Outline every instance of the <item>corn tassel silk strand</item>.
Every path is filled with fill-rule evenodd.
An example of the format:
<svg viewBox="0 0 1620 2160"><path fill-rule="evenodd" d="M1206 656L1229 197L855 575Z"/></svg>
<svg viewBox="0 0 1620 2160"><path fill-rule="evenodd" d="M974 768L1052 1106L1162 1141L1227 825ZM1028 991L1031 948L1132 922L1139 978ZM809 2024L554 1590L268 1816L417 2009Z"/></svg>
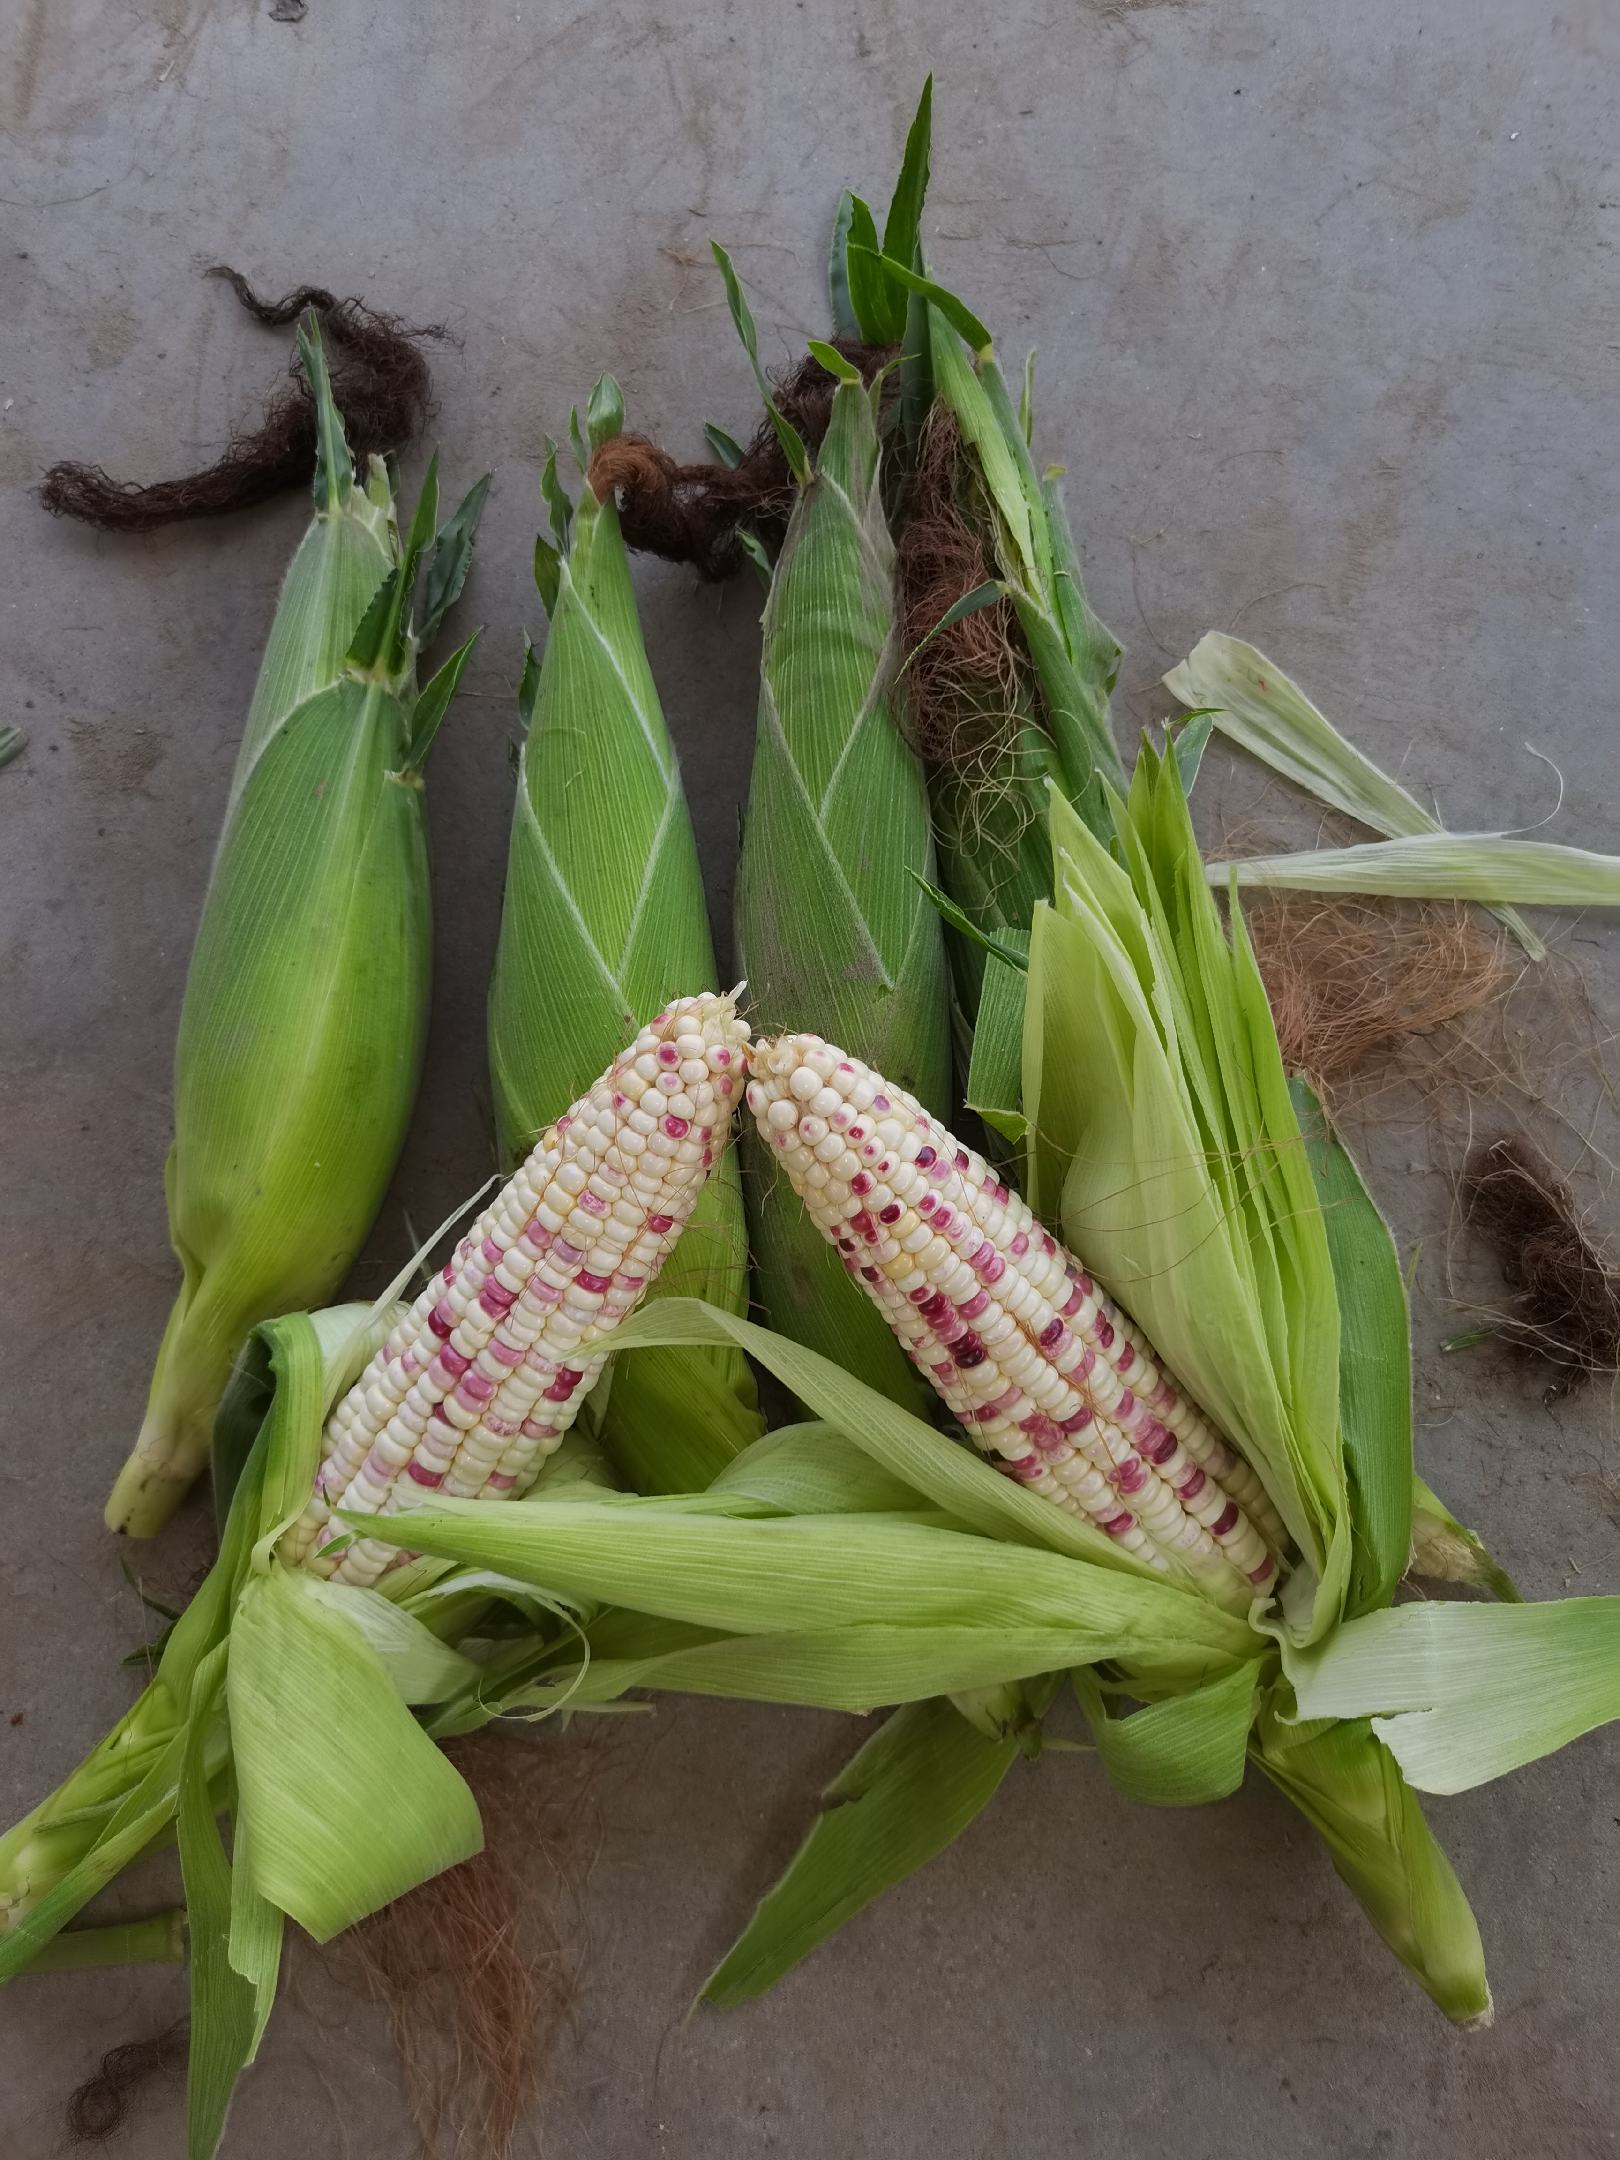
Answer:
<svg viewBox="0 0 1620 2160"><path fill-rule="evenodd" d="M327 1449L310 1505L282 1543L283 1557L343 1583L370 1584L402 1557L394 1546L348 1535L337 1513L395 1513L431 1490L458 1497L522 1497L558 1446L605 1363L615 1326L638 1305L676 1243L728 1139L731 1115L744 1074L748 1030L729 997L705 995L677 1001L644 1028L592 1089L550 1128L335 1410L326 1430Z"/></svg>
<svg viewBox="0 0 1620 2160"><path fill-rule="evenodd" d="M762 1138L820 1229L917 1366L978 1446L1009 1476L1097 1526L1156 1571L1230 1566L1258 1590L1274 1580L1284 1544L1284 1530L1258 1478L1163 1370L1139 1332L981 1158L960 1144L908 1094L814 1035L761 1040L751 1051L747 1101Z"/></svg>

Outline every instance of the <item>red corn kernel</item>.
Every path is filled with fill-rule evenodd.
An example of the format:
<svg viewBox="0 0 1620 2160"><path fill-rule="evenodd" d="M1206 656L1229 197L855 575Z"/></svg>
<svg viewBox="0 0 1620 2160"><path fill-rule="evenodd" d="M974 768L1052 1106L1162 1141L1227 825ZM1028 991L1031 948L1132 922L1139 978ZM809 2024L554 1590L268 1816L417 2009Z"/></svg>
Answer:
<svg viewBox="0 0 1620 2160"><path fill-rule="evenodd" d="M970 1334L966 1341L956 1346L956 1359L959 1366L969 1370L984 1362L987 1354L984 1344Z"/></svg>
<svg viewBox="0 0 1620 2160"><path fill-rule="evenodd" d="M1100 1320L1098 1326L1098 1339L1105 1350L1111 1348L1115 1340L1115 1329L1105 1320Z"/></svg>
<svg viewBox="0 0 1620 2160"><path fill-rule="evenodd" d="M864 1195L872 1189L873 1180L865 1171L858 1171L850 1182L850 1190L857 1195Z"/></svg>
<svg viewBox="0 0 1620 2160"><path fill-rule="evenodd" d="M1113 1481L1119 1491L1125 1494L1136 1494L1146 1485L1150 1474L1145 1464L1137 1456L1129 1456L1116 1466Z"/></svg>
<svg viewBox="0 0 1620 2160"><path fill-rule="evenodd" d="M879 1220L886 1224L892 1224L900 1218L902 1211L901 1206L897 1203L890 1203L879 1211Z"/></svg>
<svg viewBox="0 0 1620 2160"><path fill-rule="evenodd" d="M1093 1412L1088 1406L1083 1408L1060 1422L1060 1429L1066 1434L1072 1434L1083 1430L1092 1422Z"/></svg>
<svg viewBox="0 0 1620 2160"><path fill-rule="evenodd" d="M648 1229L657 1234L662 1235L673 1227L673 1217L665 1213L649 1216L647 1224Z"/></svg>
<svg viewBox="0 0 1620 2160"><path fill-rule="evenodd" d="M440 1486L446 1473L432 1471L413 1459L407 1466L407 1473L414 1482L431 1489Z"/></svg>
<svg viewBox="0 0 1620 2160"><path fill-rule="evenodd" d="M442 1340L448 1338L456 1325L455 1314L447 1301L441 1301L430 1314L428 1324L433 1334Z"/></svg>
<svg viewBox="0 0 1620 2160"><path fill-rule="evenodd" d="M919 1149L915 1161L918 1167L926 1169L936 1161L936 1151L930 1146L926 1145Z"/></svg>
<svg viewBox="0 0 1620 2160"><path fill-rule="evenodd" d="M1261 1564L1249 1572L1248 1579L1252 1584L1259 1585L1269 1578L1276 1565L1275 1556L1268 1554Z"/></svg>
<svg viewBox="0 0 1620 2160"><path fill-rule="evenodd" d="M1194 1499L1201 1493L1207 1481L1202 1469L1195 1465L1176 1490L1179 1496L1185 1500Z"/></svg>
<svg viewBox="0 0 1620 2160"><path fill-rule="evenodd" d="M577 1276L577 1284L591 1294L604 1294L611 1287L611 1277L595 1274L582 1269Z"/></svg>
<svg viewBox="0 0 1620 2160"><path fill-rule="evenodd" d="M1239 1510L1235 1502L1229 1501L1214 1523L1209 1526L1212 1535L1219 1538L1229 1533L1239 1520Z"/></svg>
<svg viewBox="0 0 1620 2160"><path fill-rule="evenodd" d="M1107 1534L1116 1538L1121 1537L1134 1526L1135 1517L1128 1511L1123 1511L1105 1521L1100 1526Z"/></svg>
<svg viewBox="0 0 1620 2160"><path fill-rule="evenodd" d="M670 1138L678 1140L687 1136L689 1129L689 1120L673 1115L667 1115L662 1121L665 1132Z"/></svg>

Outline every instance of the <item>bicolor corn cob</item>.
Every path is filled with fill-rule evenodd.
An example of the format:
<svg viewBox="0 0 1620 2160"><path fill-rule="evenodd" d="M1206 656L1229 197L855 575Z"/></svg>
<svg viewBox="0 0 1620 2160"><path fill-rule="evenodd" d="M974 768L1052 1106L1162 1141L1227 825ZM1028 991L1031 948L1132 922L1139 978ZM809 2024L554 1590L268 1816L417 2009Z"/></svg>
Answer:
<svg viewBox="0 0 1620 2160"><path fill-rule="evenodd" d="M981 1450L1001 1458L996 1466L1048 1499L1086 1518L1155 1569L1227 1563L1258 1589L1274 1578L1285 1534L1258 1478L1163 1372L1143 1338L980 1157L958 1143L907 1094L812 1034L761 1040L750 1053L749 1109L782 1170L911 1358Z"/></svg>
<svg viewBox="0 0 1620 2160"><path fill-rule="evenodd" d="M606 1361L614 1328L638 1304L679 1237L726 1140L749 1032L729 997L706 994L677 1001L645 1027L589 1092L552 1126L334 1412L326 1428L327 1452L310 1505L282 1544L282 1556L342 1582L369 1585L399 1556L396 1546L345 1536L334 1512L393 1513L427 1490L460 1497L521 1497L559 1444Z"/></svg>

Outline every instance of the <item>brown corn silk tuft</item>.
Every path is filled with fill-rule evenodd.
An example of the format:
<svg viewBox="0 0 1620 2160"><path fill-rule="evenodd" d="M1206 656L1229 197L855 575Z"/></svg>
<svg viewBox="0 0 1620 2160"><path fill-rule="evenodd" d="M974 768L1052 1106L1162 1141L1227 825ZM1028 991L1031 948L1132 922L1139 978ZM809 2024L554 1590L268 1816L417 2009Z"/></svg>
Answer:
<svg viewBox="0 0 1620 2160"><path fill-rule="evenodd" d="M52 466L40 488L44 508L109 531L139 532L248 507L288 488L307 484L316 459L317 426L313 394L296 360L285 383L272 394L257 425L234 433L222 456L200 471L148 484L114 480L101 466L69 461ZM440 326L411 327L355 298L339 299L323 287L303 284L274 301L262 300L239 272L221 264L207 273L228 284L244 308L266 327L285 327L309 309L318 317L330 362L333 391L356 462L404 447L418 435L431 409L431 377L420 341L446 335Z"/></svg>
<svg viewBox="0 0 1620 2160"><path fill-rule="evenodd" d="M1245 899L1244 917L1268 996L1286 1069L1303 1073L1321 1098L1332 1103L1376 1069L1404 1066L1406 1078L1442 1081L1467 1061L1466 1024L1475 1016L1503 1003L1517 980L1503 937L1483 930L1476 912L1460 905L1415 904L1285 893Z"/></svg>
<svg viewBox="0 0 1620 2160"><path fill-rule="evenodd" d="M1465 1160L1459 1191L1467 1220L1496 1253L1506 1282L1517 1294L1519 1312L1498 1330L1506 1339L1573 1369L1570 1385L1589 1374L1620 1370L1620 1276L1582 1226L1572 1193L1549 1159L1529 1139L1514 1133L1474 1147Z"/></svg>
<svg viewBox="0 0 1620 2160"><path fill-rule="evenodd" d="M136 2100L160 2080L181 2078L187 2059L188 2022L182 2019L165 2030L146 2039L123 2043L105 2052L95 2072L72 2093L63 2120L68 2147L108 2144L124 2132Z"/></svg>
<svg viewBox="0 0 1620 2160"><path fill-rule="evenodd" d="M947 407L936 403L925 424L909 486L906 515L896 552L904 648L911 656L905 674L907 721L915 749L928 761L971 775L1015 751L1019 733L1019 696L1026 677L1025 651L1010 601L1003 599L938 629L951 607L997 574L984 544L982 524L969 518L961 499L969 481L957 422Z"/></svg>
<svg viewBox="0 0 1620 2160"><path fill-rule="evenodd" d="M588 480L598 499L616 498L625 543L633 550L692 565L707 582L722 582L735 573L743 561L742 534L751 531L773 552L785 533L797 490L773 425L763 418L735 468L713 461L682 464L646 437L628 433L601 445L591 457ZM773 381L778 408L813 452L826 432L837 382L815 358L808 355ZM892 356L888 348L836 340L836 349L870 381Z"/></svg>
<svg viewBox="0 0 1620 2160"><path fill-rule="evenodd" d="M445 1751L474 1791L484 1826L485 1848L473 1858L433 1878L339 1939L390 2020L414 2125L428 2155L507 2160L543 2087L576 1998L582 1953L576 1924L579 1882L591 1863L591 1782L600 1774L601 1722L538 1743L511 1733L488 1732L448 1742Z"/></svg>

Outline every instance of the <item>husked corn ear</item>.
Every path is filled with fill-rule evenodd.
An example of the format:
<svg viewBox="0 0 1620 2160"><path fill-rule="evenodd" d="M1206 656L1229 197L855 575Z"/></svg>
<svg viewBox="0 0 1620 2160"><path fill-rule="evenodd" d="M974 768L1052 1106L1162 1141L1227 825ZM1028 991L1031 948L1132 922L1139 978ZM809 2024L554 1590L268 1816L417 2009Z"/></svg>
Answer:
<svg viewBox="0 0 1620 2160"><path fill-rule="evenodd" d="M1285 1532L1259 1480L1160 1368L1143 1338L980 1157L957 1142L908 1095L812 1034L763 1039L751 1050L748 1107L783 1172L916 1364L980 1447L1010 1476L1096 1525L1154 1567L1230 1565L1257 1588L1274 1578Z"/></svg>
<svg viewBox="0 0 1620 2160"><path fill-rule="evenodd" d="M551 1127L333 1413L327 1428L327 1452L309 1507L283 1543L283 1556L342 1582L369 1584L400 1556L396 1548L368 1538L345 1543L335 1510L391 1514L428 1489L459 1497L522 1495L556 1448L606 1361L614 1328L639 1302L674 1246L725 1143L750 1033L729 996L705 995L676 1001L647 1026L587 1094Z"/></svg>

